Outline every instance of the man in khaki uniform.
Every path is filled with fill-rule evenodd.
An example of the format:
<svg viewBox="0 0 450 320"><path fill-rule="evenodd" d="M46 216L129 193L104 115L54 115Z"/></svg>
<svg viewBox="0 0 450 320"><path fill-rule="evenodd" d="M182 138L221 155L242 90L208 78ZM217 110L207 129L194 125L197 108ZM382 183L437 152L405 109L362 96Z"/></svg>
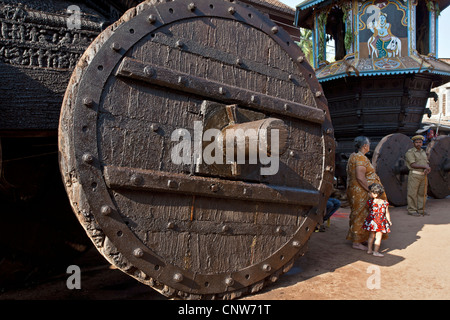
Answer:
<svg viewBox="0 0 450 320"><path fill-rule="evenodd" d="M426 195L425 196L427 179L426 176L431 170L426 153L422 148L424 137L420 135L412 136L414 147L408 150L405 155L406 164L409 170L407 190L407 206L408 214L416 216L423 215L425 214L424 210Z"/></svg>

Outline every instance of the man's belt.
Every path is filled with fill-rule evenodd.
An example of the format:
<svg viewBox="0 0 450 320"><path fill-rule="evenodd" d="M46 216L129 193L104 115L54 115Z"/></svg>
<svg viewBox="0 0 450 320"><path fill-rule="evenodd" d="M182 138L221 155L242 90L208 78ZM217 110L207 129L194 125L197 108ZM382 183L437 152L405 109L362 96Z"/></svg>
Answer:
<svg viewBox="0 0 450 320"><path fill-rule="evenodd" d="M412 170L409 172L420 175L424 175L424 172L415 170Z"/></svg>

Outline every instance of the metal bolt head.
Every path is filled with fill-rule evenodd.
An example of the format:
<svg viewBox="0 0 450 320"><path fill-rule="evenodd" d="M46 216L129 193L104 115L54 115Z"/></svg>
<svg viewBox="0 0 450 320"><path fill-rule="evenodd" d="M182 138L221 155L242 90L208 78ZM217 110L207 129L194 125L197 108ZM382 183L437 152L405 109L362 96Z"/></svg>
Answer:
<svg viewBox="0 0 450 320"><path fill-rule="evenodd" d="M210 186L210 190L215 193L219 191L219 186L216 184L211 184Z"/></svg>
<svg viewBox="0 0 450 320"><path fill-rule="evenodd" d="M94 160L94 156L93 155L89 153L84 153L86 154L83 154L82 158L83 162L87 163L88 164L92 164Z"/></svg>
<svg viewBox="0 0 450 320"><path fill-rule="evenodd" d="M150 127L153 132L157 132L159 129L159 125L157 124L152 124Z"/></svg>
<svg viewBox="0 0 450 320"><path fill-rule="evenodd" d="M295 240L292 242L292 245L297 248L300 248L301 244L299 241Z"/></svg>
<svg viewBox="0 0 450 320"><path fill-rule="evenodd" d="M175 227L175 223L171 221L167 223L167 228L170 229L174 229Z"/></svg>
<svg viewBox="0 0 450 320"><path fill-rule="evenodd" d="M279 30L277 26L275 26L271 28L272 33L274 34L278 33Z"/></svg>
<svg viewBox="0 0 450 320"><path fill-rule="evenodd" d="M322 96L322 92L321 91L317 91L315 94L316 97L318 98Z"/></svg>
<svg viewBox="0 0 450 320"><path fill-rule="evenodd" d="M297 59L297 62L301 63L304 62L304 57L303 56L299 56Z"/></svg>
<svg viewBox="0 0 450 320"><path fill-rule="evenodd" d="M188 83L188 79L185 78L187 77L179 76L177 80L177 83L182 86L186 86Z"/></svg>
<svg viewBox="0 0 450 320"><path fill-rule="evenodd" d="M174 189L178 188L178 183L176 181L172 180L168 180L167 185L169 188Z"/></svg>
<svg viewBox="0 0 450 320"><path fill-rule="evenodd" d="M190 11L194 11L196 9L196 5L192 2L193 3L189 3L188 6L188 10Z"/></svg>
<svg viewBox="0 0 450 320"><path fill-rule="evenodd" d="M177 40L179 41L176 41L176 45L178 48L182 48L184 44L183 43L181 40Z"/></svg>
<svg viewBox="0 0 450 320"><path fill-rule="evenodd" d="M271 266L268 264L264 264L262 267L263 271L270 272L271 270Z"/></svg>
<svg viewBox="0 0 450 320"><path fill-rule="evenodd" d="M225 279L225 284L228 286L233 286L234 284L234 280L230 277L229 277Z"/></svg>
<svg viewBox="0 0 450 320"><path fill-rule="evenodd" d="M142 184L143 180L142 177L137 174L133 174L130 179L131 183L134 185L138 185Z"/></svg>
<svg viewBox="0 0 450 320"><path fill-rule="evenodd" d="M83 99L83 103L86 107L91 108L93 107L94 103L92 99L87 97L86 97L84 98Z"/></svg>
<svg viewBox="0 0 450 320"><path fill-rule="evenodd" d="M101 214L107 216L111 214L112 212L112 208L108 205L103 205L101 208Z"/></svg>
<svg viewBox="0 0 450 320"><path fill-rule="evenodd" d="M229 6L228 11L231 15L234 15L236 11L234 7L230 7Z"/></svg>
<svg viewBox="0 0 450 320"><path fill-rule="evenodd" d="M133 254L135 257L139 257L139 258L143 256L144 254L143 250L141 248L137 248L133 250Z"/></svg>
<svg viewBox="0 0 450 320"><path fill-rule="evenodd" d="M113 42L113 45L112 43L111 48L115 51L119 51L121 48L120 44L117 42Z"/></svg>
<svg viewBox="0 0 450 320"><path fill-rule="evenodd" d="M173 281L178 283L182 282L184 278L182 274L180 273L175 273L173 276Z"/></svg>
<svg viewBox="0 0 450 320"><path fill-rule="evenodd" d="M153 76L154 72L154 71L150 66L146 66L143 71L145 75L149 76Z"/></svg>
<svg viewBox="0 0 450 320"><path fill-rule="evenodd" d="M155 15L151 14L150 14L148 18L148 21L150 24L154 24L155 23L157 19Z"/></svg>
<svg viewBox="0 0 450 320"><path fill-rule="evenodd" d="M281 226L278 226L276 229L276 233L281 235L282 233L283 235L283 230Z"/></svg>

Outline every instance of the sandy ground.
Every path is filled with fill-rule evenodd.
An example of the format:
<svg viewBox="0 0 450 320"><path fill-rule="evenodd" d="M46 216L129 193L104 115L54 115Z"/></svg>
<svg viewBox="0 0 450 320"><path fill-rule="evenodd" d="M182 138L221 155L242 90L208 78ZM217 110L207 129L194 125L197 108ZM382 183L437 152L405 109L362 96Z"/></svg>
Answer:
<svg viewBox="0 0 450 320"><path fill-rule="evenodd" d="M345 240L348 227L349 208L340 208L332 218L330 226L323 232L314 233L309 240L309 249L305 256L297 260L292 269L276 283L258 294L245 299L291 300L310 299L450 299L450 197L443 199L428 199L426 211L431 214L427 216L415 217L406 214L406 207L391 207L392 231L387 240L382 241L381 251L386 255L382 258L375 257L363 251L352 249L350 241Z"/></svg>
<svg viewBox="0 0 450 320"><path fill-rule="evenodd" d="M369 255L363 251L352 249L349 241L345 240L348 226L349 208L341 208L332 218L330 226L323 232L313 233L309 242L308 252L294 264L293 268L276 282L255 295L245 297L244 300L287 300L322 299L450 299L450 196L445 199L428 199L427 210L431 215L422 217L414 217L406 215L406 207L390 208L393 225L389 239L382 242L382 251L386 257L380 258ZM44 300L48 299L69 300L165 300L165 297L121 272L111 268L94 248L77 263L81 268L81 290L68 290L66 284L69 274L62 274L46 281L32 286L0 293L0 300Z"/></svg>

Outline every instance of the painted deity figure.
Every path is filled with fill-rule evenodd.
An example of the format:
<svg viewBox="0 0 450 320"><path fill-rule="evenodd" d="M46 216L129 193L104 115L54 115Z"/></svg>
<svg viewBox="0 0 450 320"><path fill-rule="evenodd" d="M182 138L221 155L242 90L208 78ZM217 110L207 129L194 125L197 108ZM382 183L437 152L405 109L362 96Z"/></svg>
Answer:
<svg viewBox="0 0 450 320"><path fill-rule="evenodd" d="M401 56L401 42L399 38L391 34L391 24L387 20L387 15L380 12L378 19L373 22L368 22L368 27L374 34L369 38L368 43L369 54L373 57L382 58Z"/></svg>

